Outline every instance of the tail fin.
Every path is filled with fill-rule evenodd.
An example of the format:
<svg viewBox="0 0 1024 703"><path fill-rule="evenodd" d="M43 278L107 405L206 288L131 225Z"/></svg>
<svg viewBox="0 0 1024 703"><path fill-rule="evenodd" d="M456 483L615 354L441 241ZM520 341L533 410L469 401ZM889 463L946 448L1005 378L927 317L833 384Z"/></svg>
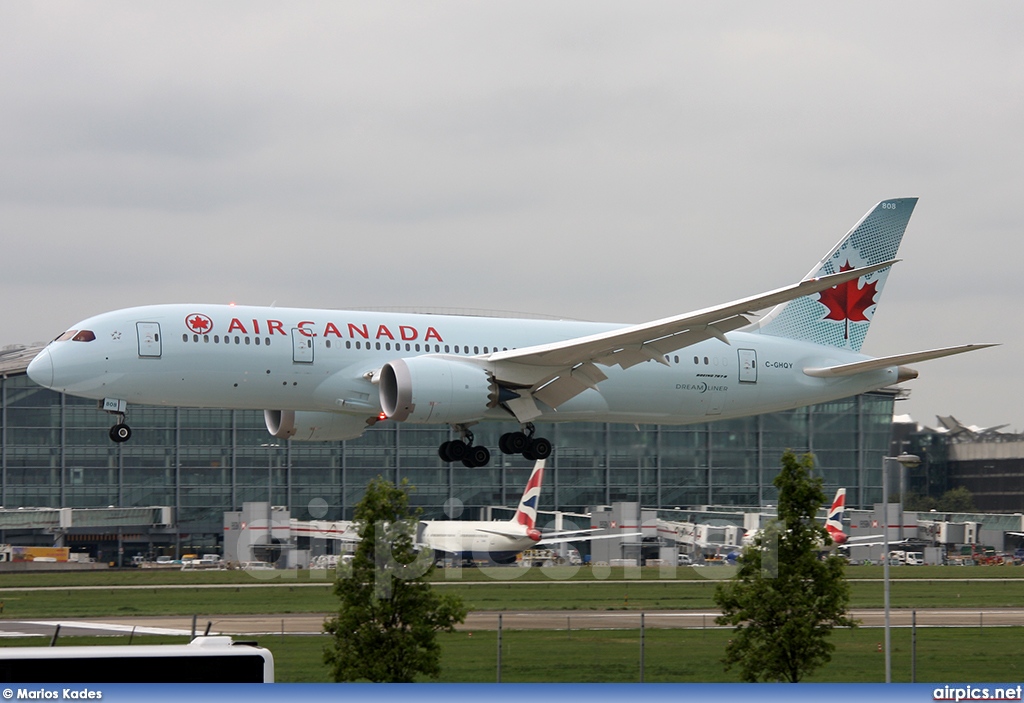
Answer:
<svg viewBox="0 0 1024 703"><path fill-rule="evenodd" d="M545 460L538 460L527 484L512 521L527 528L527 534L535 541L540 540L540 532L536 527L537 507L541 490Z"/></svg>
<svg viewBox="0 0 1024 703"><path fill-rule="evenodd" d="M816 294L784 303L776 307L754 326L763 334L789 338L830 346L859 351L867 333L888 274L888 268ZM909 219L917 202L917 198L902 198L882 201L869 211L831 251L811 270L806 279L894 259Z"/></svg>
<svg viewBox="0 0 1024 703"><path fill-rule="evenodd" d="M845 507L845 500L846 488L839 488L836 493L835 497L826 518L825 526L826 530L834 543L840 545L846 542L848 538L843 531L842 523Z"/></svg>

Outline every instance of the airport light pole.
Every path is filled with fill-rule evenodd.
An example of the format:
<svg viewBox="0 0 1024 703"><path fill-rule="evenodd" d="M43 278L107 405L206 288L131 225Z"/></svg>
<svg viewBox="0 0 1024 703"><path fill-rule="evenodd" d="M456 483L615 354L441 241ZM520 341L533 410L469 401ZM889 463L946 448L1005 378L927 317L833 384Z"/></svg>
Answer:
<svg viewBox="0 0 1024 703"><path fill-rule="evenodd" d="M890 610L890 584L888 504L889 499L888 490L889 468L891 463L897 464L900 468L902 477L902 469L919 465L921 460L918 456L905 453L895 457L884 457L882 469L882 490L883 546L884 616L885 682L891 684L891 633Z"/></svg>

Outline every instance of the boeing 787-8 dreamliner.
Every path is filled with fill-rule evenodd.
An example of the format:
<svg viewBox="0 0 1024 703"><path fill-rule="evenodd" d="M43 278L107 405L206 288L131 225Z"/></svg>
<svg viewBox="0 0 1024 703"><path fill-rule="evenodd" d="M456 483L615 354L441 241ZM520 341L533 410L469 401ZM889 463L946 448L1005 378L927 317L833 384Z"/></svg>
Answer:
<svg viewBox="0 0 1024 703"><path fill-rule="evenodd" d="M490 449L474 444L471 426L483 421L516 421L521 430L501 435L499 450L534 460L549 457L552 443L535 432L535 423L577 421L682 425L789 409L855 395L917 377L906 365L988 346L974 344L875 358L859 352L917 198L880 201L799 283L720 305L641 324L626 324L202 304L167 304L123 309L82 320L48 345L28 366L28 375L41 386L95 400L118 419L110 431L111 440L122 443L132 436L124 417L129 403L213 408L264 409L267 429L276 438L312 441L354 439L378 421L452 426L461 437L439 445L443 461L481 467L490 461ZM758 310L770 311L755 321Z"/></svg>

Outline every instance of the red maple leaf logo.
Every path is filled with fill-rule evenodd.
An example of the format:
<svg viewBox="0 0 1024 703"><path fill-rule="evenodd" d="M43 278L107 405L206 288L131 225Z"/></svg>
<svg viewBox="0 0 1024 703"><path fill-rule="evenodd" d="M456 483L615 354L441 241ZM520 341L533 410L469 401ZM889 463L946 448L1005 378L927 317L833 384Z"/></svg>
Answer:
<svg viewBox="0 0 1024 703"><path fill-rule="evenodd" d="M858 286L859 279L853 279L819 293L819 301L828 308L828 313L823 319L846 322L844 338L849 340L849 322L867 322L866 311L874 302L878 281L866 283L862 288ZM840 272L850 270L854 268L848 261L840 268Z"/></svg>
<svg viewBox="0 0 1024 703"><path fill-rule="evenodd" d="M209 332L212 328L213 324L211 319L207 316L202 314L197 313L189 316L186 320L186 325L193 333L202 334Z"/></svg>

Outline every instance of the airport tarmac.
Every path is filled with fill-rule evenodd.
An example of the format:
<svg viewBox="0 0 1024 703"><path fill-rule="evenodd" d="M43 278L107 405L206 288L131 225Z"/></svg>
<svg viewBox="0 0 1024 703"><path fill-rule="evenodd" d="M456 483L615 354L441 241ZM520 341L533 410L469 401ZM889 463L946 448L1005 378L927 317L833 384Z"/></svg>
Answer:
<svg viewBox="0 0 1024 703"><path fill-rule="evenodd" d="M124 617L79 619L0 620L0 637L52 636L58 624L61 636L107 636L137 634L189 636L193 633L193 618L174 616L170 617ZM534 611L498 612L469 612L465 622L455 628L462 631L497 630L500 616L502 629L560 630L577 629L639 629L641 622L641 612ZM327 614L260 615L218 616L214 618L197 617L194 624L196 634L205 634L209 623L209 634L248 636L275 634L300 635L320 634ZM916 611L917 627L987 627L1024 625L1024 608L991 608L987 609L921 609ZM715 628L716 610L697 611L645 611L642 616L646 628ZM884 611L880 609L857 609L850 612L865 627L883 627ZM911 627L912 610L891 610L892 627Z"/></svg>

